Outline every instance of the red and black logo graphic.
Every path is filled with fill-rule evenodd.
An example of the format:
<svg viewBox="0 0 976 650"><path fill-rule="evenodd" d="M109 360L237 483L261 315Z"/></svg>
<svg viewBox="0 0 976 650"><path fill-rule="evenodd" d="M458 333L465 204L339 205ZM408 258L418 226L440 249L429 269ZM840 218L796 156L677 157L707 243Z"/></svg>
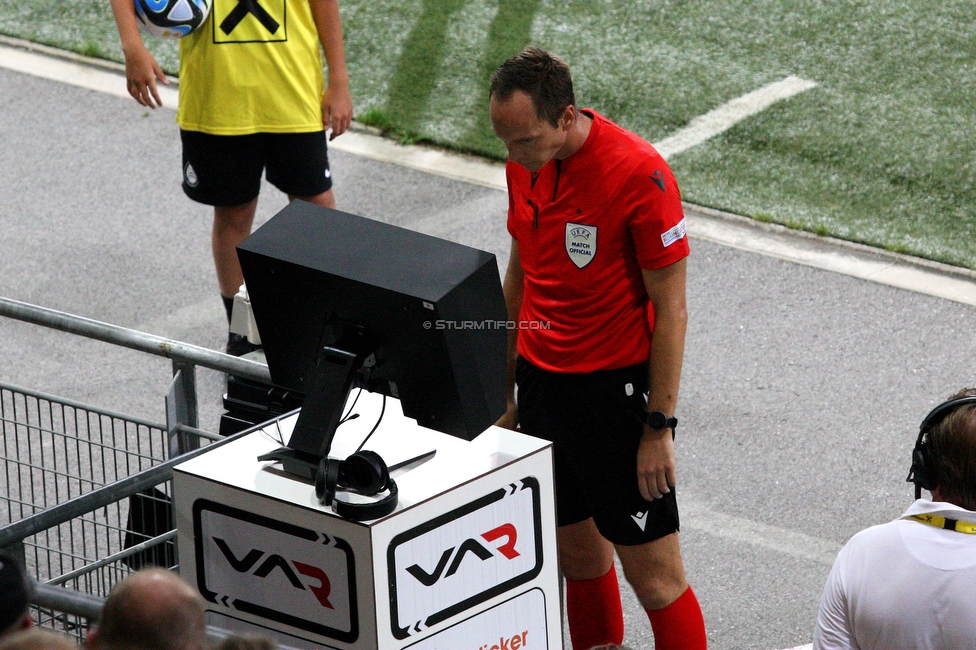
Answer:
<svg viewBox="0 0 976 650"><path fill-rule="evenodd" d="M543 564L542 530L538 480L528 477L394 537L387 552L390 581L391 629L396 638L405 639L480 603L534 579L541 571Z"/></svg>
<svg viewBox="0 0 976 650"><path fill-rule="evenodd" d="M431 573L427 573L423 568L416 564L409 566L406 570L425 586L433 586L442 576L447 577L455 574L466 554L471 553L481 561L490 560L496 553L477 538L466 539L459 547L451 547L443 552L437 565ZM485 541L490 542L504 536L507 541L501 546L496 549L498 553L510 560L520 555L515 549L517 538L517 530L511 523L507 523L480 535ZM445 574L444 569L453 554L453 559Z"/></svg>
<svg viewBox="0 0 976 650"><path fill-rule="evenodd" d="M233 568L240 573L250 573L257 577L266 578L276 569L282 572L295 589L303 590L308 589L323 607L335 609L328 599L331 588L331 583L326 573L320 568L294 560L290 563L282 555L267 553L259 549L251 549L243 558L238 559L223 539L216 537L212 537L213 541ZM293 569L292 564L299 573L317 580L317 585L305 585L298 577ZM258 566L258 560L264 560ZM251 571L257 565L256 569Z"/></svg>
<svg viewBox="0 0 976 650"><path fill-rule="evenodd" d="M346 541L312 530L206 500L196 500L193 509L198 589L206 600L225 607L342 641L353 642L358 638L358 614L353 550Z"/></svg>

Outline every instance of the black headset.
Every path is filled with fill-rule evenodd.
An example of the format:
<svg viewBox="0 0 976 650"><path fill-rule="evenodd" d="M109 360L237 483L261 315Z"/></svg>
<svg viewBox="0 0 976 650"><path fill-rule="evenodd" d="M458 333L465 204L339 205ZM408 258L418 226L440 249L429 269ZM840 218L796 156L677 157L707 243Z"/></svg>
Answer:
<svg viewBox="0 0 976 650"><path fill-rule="evenodd" d="M976 404L976 396L965 396L948 400L932 409L921 423L917 440L912 455L912 463L909 474L906 480L915 484L915 499L921 498L921 489L931 490L937 486L933 472L928 435L930 431L955 409L966 404Z"/></svg>
<svg viewBox="0 0 976 650"><path fill-rule="evenodd" d="M367 450L355 453L344 460L324 458L320 461L315 478L315 491L320 504L329 506L341 517L355 521L365 521L383 517L393 512L398 502L398 491L396 483L390 476L389 470L383 459L375 452ZM389 493L375 501L364 503L356 503L338 499L337 492L344 491L369 496L377 495L385 490Z"/></svg>

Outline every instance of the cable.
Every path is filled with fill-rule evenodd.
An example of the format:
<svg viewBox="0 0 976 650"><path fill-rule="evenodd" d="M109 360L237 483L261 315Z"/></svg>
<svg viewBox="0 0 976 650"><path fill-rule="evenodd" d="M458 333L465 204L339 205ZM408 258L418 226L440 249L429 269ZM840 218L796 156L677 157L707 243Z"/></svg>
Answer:
<svg viewBox="0 0 976 650"><path fill-rule="evenodd" d="M358 417L358 414L350 415L356 404L364 388L360 387L352 403L344 416L340 420L337 426L342 424L351 419Z"/></svg>
<svg viewBox="0 0 976 650"><path fill-rule="evenodd" d="M363 447L369 439L378 428L384 416L385 412L386 400L387 396L383 393L383 399L381 408L381 412L377 421L371 431L367 435L357 449L355 453L357 453L362 450Z"/></svg>
<svg viewBox="0 0 976 650"><path fill-rule="evenodd" d="M340 420L337 426L342 424L349 420L359 417L358 414L350 415L356 404L365 386L371 377L372 371L372 366L366 370L365 376L361 384L359 385L357 394L346 413Z"/></svg>

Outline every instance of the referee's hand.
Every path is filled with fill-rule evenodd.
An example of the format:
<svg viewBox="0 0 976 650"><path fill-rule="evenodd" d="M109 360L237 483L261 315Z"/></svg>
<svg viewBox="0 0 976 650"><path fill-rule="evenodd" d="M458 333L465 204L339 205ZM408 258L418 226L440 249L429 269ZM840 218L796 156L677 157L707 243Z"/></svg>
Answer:
<svg viewBox="0 0 976 650"><path fill-rule="evenodd" d="M637 456L637 476L639 489L644 499L650 501L661 498L670 491L676 484L674 443L671 429L655 431L646 426L640 444Z"/></svg>
<svg viewBox="0 0 976 650"><path fill-rule="evenodd" d="M515 431L518 430L518 425L519 421L518 416L518 410L514 403L510 403L508 410L496 421L495 426L497 426Z"/></svg>

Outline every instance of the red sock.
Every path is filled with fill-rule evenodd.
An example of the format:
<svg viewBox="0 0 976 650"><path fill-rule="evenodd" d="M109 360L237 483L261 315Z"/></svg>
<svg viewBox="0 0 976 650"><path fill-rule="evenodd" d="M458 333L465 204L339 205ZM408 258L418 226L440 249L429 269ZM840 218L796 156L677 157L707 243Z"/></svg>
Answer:
<svg viewBox="0 0 976 650"><path fill-rule="evenodd" d="M705 650L707 646L706 633L701 608L693 591L690 587L675 601L663 609L646 611L650 620L655 640L655 650Z"/></svg>
<svg viewBox="0 0 976 650"><path fill-rule="evenodd" d="M614 566L603 576L588 580L566 580L567 613L573 650L588 650L597 645L621 645L623 638L623 616L618 581Z"/></svg>

